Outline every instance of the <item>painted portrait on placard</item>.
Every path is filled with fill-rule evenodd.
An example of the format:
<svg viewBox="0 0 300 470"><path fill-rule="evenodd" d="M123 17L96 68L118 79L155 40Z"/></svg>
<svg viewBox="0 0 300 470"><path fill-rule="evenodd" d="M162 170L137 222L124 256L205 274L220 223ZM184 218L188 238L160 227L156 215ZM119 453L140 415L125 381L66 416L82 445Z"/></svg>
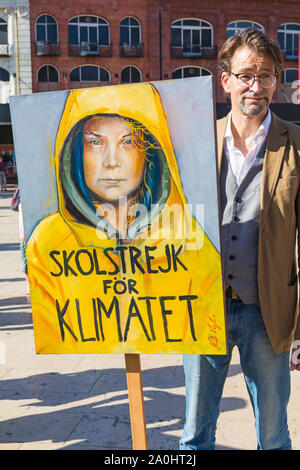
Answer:
<svg viewBox="0 0 300 470"><path fill-rule="evenodd" d="M216 180L215 138L213 120L213 94L207 99L207 112L210 117L211 134L206 136L210 146L209 155L204 156L208 143L203 143L203 152L193 152L194 141L199 138L182 115L180 132L175 132L178 125L176 113L180 106L180 80L165 82L143 83L40 94L37 105L52 99L52 105L58 110L49 136L37 121L31 131L41 143L29 149L32 173L36 172L34 160L45 159L31 184L26 177L26 163L17 147L22 148L22 130L19 123L23 108L22 97L16 97L12 104L13 129L16 136L16 154L27 239L27 257L36 349L36 353L153 353L224 354L226 350L223 293L218 232L218 203ZM37 195L41 194L39 214L31 208L30 194ZM190 135L187 145L177 141L179 133ZM38 145L43 146L48 139L49 146L42 156L38 151ZM191 105L194 120L199 118L196 108ZM191 85L184 80L185 94ZM211 191L202 198L208 184ZM209 213L207 231L205 213ZM171 101L175 96L177 104Z"/></svg>

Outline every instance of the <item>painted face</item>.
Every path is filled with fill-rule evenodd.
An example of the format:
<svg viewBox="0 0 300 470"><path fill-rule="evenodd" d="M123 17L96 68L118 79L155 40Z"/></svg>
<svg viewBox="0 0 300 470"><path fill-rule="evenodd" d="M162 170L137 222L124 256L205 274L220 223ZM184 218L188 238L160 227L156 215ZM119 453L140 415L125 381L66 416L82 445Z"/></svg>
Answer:
<svg viewBox="0 0 300 470"><path fill-rule="evenodd" d="M116 202L120 197L132 195L139 187L143 178L145 162L145 152L139 149L133 141L132 131L121 118L117 117L101 116L89 119L86 123L84 129L84 161L85 181L89 189L105 201Z"/></svg>
<svg viewBox="0 0 300 470"><path fill-rule="evenodd" d="M242 114L251 116L266 112L269 104L271 102L277 83L275 82L273 86L269 88L262 87L257 78L251 86L245 84L241 87L235 74L252 74L256 75L275 74L275 65L271 56L267 55L266 56L258 55L251 49L247 47L242 47L236 50L231 60L231 73L223 72L221 79L224 90L230 94L231 99L232 109L242 113Z"/></svg>

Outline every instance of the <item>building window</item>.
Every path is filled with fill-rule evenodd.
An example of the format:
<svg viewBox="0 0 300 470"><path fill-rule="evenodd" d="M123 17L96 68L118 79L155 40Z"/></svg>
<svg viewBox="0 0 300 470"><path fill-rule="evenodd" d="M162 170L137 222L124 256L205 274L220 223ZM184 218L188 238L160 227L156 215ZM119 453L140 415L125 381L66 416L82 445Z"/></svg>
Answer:
<svg viewBox="0 0 300 470"><path fill-rule="evenodd" d="M171 26L172 40L172 47L177 47L182 48L187 51L194 52L198 52L202 48L209 48L213 47L213 27L208 23L200 20L194 19L184 19L173 22Z"/></svg>
<svg viewBox="0 0 300 470"><path fill-rule="evenodd" d="M294 82L298 80L298 69L284 69L281 74L281 83L284 84L291 84Z"/></svg>
<svg viewBox="0 0 300 470"><path fill-rule="evenodd" d="M126 45L135 46L140 45L141 41L141 30L140 25L137 20L131 17L127 17L122 20L120 24L120 44L122 45Z"/></svg>
<svg viewBox="0 0 300 470"><path fill-rule="evenodd" d="M74 69L70 73L70 81L87 82L110 82L110 74L107 70L102 67L91 65L87 65L85 66L80 66Z"/></svg>
<svg viewBox="0 0 300 470"><path fill-rule="evenodd" d="M49 15L41 15L36 21L36 42L42 42L50 44L58 44L58 34L57 23L55 18Z"/></svg>
<svg viewBox="0 0 300 470"><path fill-rule="evenodd" d="M211 75L211 72L204 68L198 67L181 67L183 68L176 69L172 74L172 79L176 79L193 77Z"/></svg>
<svg viewBox="0 0 300 470"><path fill-rule="evenodd" d="M10 76L8 71L1 67L0 68L0 81L2 81L6 82L10 81Z"/></svg>
<svg viewBox="0 0 300 470"><path fill-rule="evenodd" d="M248 21L236 21L228 24L226 30L226 39L232 36L237 32L240 31L242 32L250 28L255 28L264 31L263 27L257 23Z"/></svg>
<svg viewBox="0 0 300 470"><path fill-rule="evenodd" d="M39 69L37 77L37 81L40 82L58 82L59 80L59 76L58 72L56 68L50 65L44 65Z"/></svg>
<svg viewBox="0 0 300 470"><path fill-rule="evenodd" d="M1 18L0 19L0 44L8 44L7 26L7 25L6 21Z"/></svg>
<svg viewBox="0 0 300 470"><path fill-rule="evenodd" d="M284 24L278 27L278 41L283 52L285 52L285 58L298 59L298 37L300 33L300 25L296 24Z"/></svg>
<svg viewBox="0 0 300 470"><path fill-rule="evenodd" d="M121 73L121 82L124 83L138 83L142 81L142 76L140 71L137 67L133 66L128 66L124 68Z"/></svg>
<svg viewBox="0 0 300 470"><path fill-rule="evenodd" d="M110 44L109 37L109 25L107 21L101 18L93 16L80 16L70 20L68 25L69 43L71 45L81 45L82 43L86 43L92 47L94 45L98 50L98 46L106 46Z"/></svg>

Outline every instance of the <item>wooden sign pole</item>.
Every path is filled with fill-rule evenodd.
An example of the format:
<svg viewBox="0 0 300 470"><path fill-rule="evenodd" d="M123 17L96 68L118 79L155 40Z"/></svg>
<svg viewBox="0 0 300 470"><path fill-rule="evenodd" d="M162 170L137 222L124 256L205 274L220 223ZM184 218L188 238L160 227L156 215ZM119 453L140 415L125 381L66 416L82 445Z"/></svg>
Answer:
<svg viewBox="0 0 300 470"><path fill-rule="evenodd" d="M146 424L143 392L141 371L140 354L125 354L126 372L128 391L132 438L133 446L133 450L147 450L148 447L146 429Z"/></svg>

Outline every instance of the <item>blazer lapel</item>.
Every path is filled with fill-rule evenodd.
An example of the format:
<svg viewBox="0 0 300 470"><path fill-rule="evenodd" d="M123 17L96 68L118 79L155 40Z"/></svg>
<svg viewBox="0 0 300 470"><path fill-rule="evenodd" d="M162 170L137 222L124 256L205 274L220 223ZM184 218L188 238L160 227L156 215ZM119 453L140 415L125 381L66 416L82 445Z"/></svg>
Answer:
<svg viewBox="0 0 300 470"><path fill-rule="evenodd" d="M273 112L272 115L272 119L268 137L264 162L260 198L260 231L263 228L273 195L276 183L278 179L287 140L287 128L284 122L277 117Z"/></svg>
<svg viewBox="0 0 300 470"><path fill-rule="evenodd" d="M217 121L217 156L218 172L218 176L220 176L222 161L223 152L224 138L228 120L228 114L227 116Z"/></svg>

